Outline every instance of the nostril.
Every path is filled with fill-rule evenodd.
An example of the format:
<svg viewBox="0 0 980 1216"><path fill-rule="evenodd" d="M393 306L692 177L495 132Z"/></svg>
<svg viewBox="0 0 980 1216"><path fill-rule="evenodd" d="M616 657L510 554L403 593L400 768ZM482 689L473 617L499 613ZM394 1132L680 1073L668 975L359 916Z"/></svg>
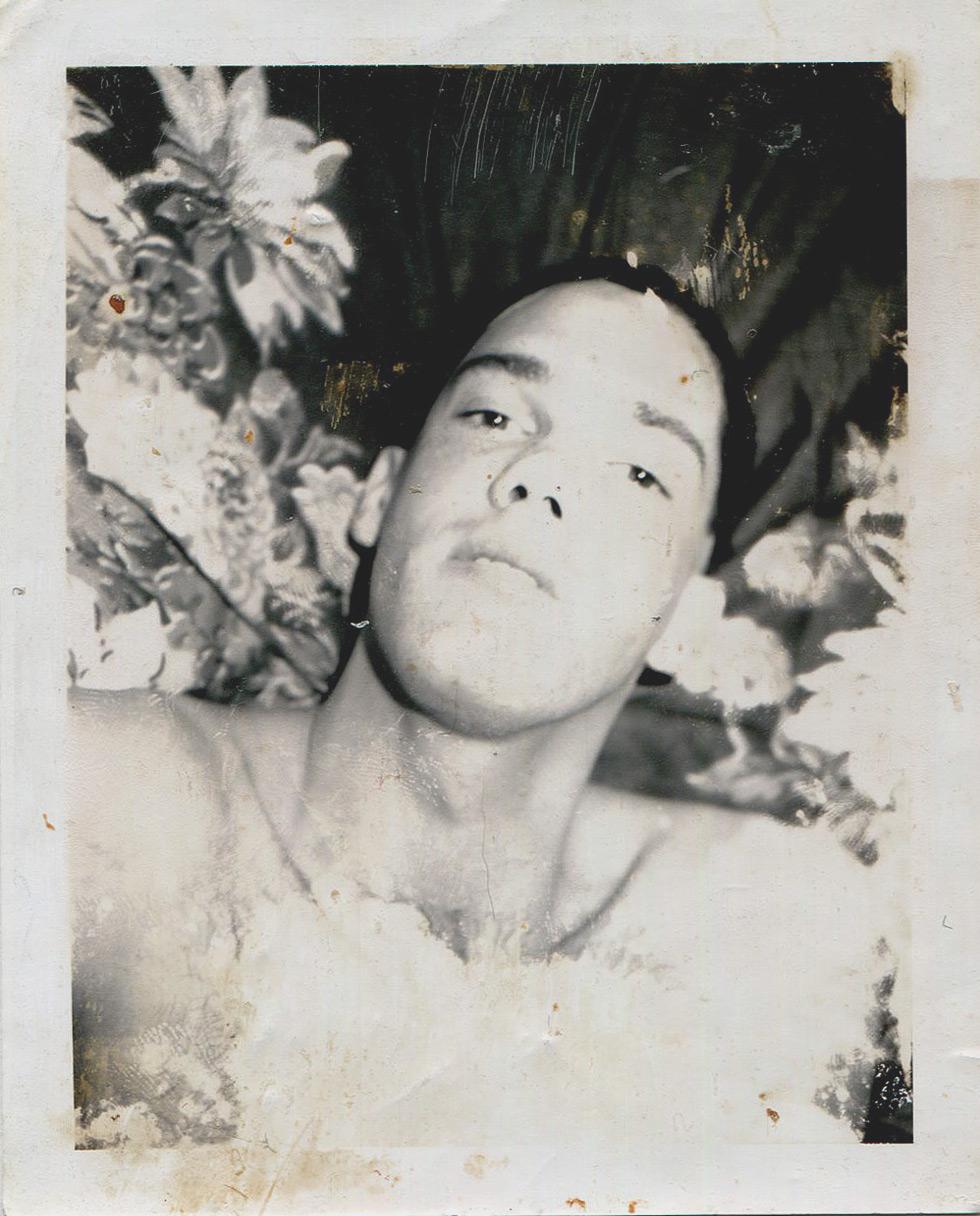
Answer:
<svg viewBox="0 0 980 1216"><path fill-rule="evenodd" d="M523 500L528 497L528 491L526 487L520 484L513 486L510 492L510 501L514 502Z"/></svg>
<svg viewBox="0 0 980 1216"><path fill-rule="evenodd" d="M557 499L549 496L545 499L549 504L553 515L557 518L562 518L562 509Z"/></svg>

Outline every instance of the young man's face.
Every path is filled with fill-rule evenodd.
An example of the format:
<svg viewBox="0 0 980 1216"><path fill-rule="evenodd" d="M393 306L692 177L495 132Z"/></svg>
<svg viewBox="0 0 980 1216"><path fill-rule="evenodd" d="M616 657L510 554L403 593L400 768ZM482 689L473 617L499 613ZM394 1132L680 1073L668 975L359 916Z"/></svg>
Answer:
<svg viewBox="0 0 980 1216"><path fill-rule="evenodd" d="M606 698L621 698L636 680L686 581L703 565L710 546L709 527L717 485L724 396L715 358L687 319L658 299L602 280L551 287L522 300L493 321L440 395L406 464L384 517L372 579L370 615L377 643L409 698L448 728L495 738L576 713Z"/></svg>

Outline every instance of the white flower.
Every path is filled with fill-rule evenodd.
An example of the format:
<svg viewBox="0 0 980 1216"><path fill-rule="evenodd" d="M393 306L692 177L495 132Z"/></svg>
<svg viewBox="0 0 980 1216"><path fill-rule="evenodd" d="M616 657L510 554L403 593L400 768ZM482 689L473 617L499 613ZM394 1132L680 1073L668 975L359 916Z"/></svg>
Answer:
<svg viewBox="0 0 980 1216"><path fill-rule="evenodd" d="M174 66L152 69L173 119L166 132L169 140L158 149L158 169L132 180L132 189L163 185L179 187L158 210L162 215L186 229L198 263L209 269L223 259L228 288L266 361L273 346L284 342L287 328L299 328L307 311L333 333L342 332L343 324L338 301L346 296L345 272L354 269L354 251L341 223L318 199L330 189L351 148L335 139L318 145L312 130L297 122L268 115L268 88L261 68L248 68L227 88L217 67L196 67L190 78Z"/></svg>
<svg viewBox="0 0 980 1216"><path fill-rule="evenodd" d="M68 408L86 433L85 451L88 470L147 505L161 525L176 538L194 545L194 556L205 569L223 566L222 557L200 527L208 509L209 488L203 464L216 439L222 422L216 413L202 405L194 393L184 389L159 362L151 356L106 352L91 369L77 373L76 387L68 392Z"/></svg>
<svg viewBox="0 0 980 1216"><path fill-rule="evenodd" d="M846 771L854 786L881 807L889 805L902 772L901 713L911 694L907 683L912 650L905 615L894 608L881 612L872 628L834 633L824 641L825 650L839 658L797 678L800 685L812 694L798 711L784 714L776 733L775 745L781 749L815 750L831 757L846 757ZM812 767L820 767L816 756Z"/></svg>
<svg viewBox="0 0 980 1216"><path fill-rule="evenodd" d="M726 709L738 711L782 702L793 688L789 655L778 636L746 616L725 616L725 589L718 580L699 576L692 579L680 598L669 624L648 658L651 666L672 676L691 693L708 695L722 702Z"/></svg>
<svg viewBox="0 0 980 1216"><path fill-rule="evenodd" d="M826 540L818 523L812 515L804 514L797 517L785 527L767 532L745 553L741 563L748 586L787 607L802 607L819 605L832 598L842 581L856 566L856 559L845 544Z"/></svg>
<svg viewBox="0 0 980 1216"><path fill-rule="evenodd" d="M159 605L154 602L134 611L106 617L100 609L97 592L81 579L68 575L66 622L69 647L69 673L73 683L81 687L114 691L147 687L176 692L193 687L196 661L195 654L171 645L162 622Z"/></svg>
<svg viewBox="0 0 980 1216"><path fill-rule="evenodd" d="M315 465L304 465L298 470L302 485L293 490L293 497L305 522L313 534L317 555L317 566L321 574L344 593L349 593L356 572L358 559L348 540L350 523L360 497L362 485L347 465L337 465L327 470Z"/></svg>

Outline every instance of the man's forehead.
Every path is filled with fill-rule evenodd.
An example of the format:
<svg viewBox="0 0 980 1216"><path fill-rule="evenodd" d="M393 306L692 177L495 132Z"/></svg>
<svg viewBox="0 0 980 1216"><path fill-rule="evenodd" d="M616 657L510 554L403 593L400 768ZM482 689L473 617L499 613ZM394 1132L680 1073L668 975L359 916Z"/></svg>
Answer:
<svg viewBox="0 0 980 1216"><path fill-rule="evenodd" d="M559 370L562 363L595 364L605 372L634 370L645 375L678 368L678 374L717 371L714 356L690 320L677 309L669 306L652 291L640 292L603 279L552 285L519 300L492 321L473 347L473 355L488 351L536 356L553 372Z"/></svg>
<svg viewBox="0 0 980 1216"><path fill-rule="evenodd" d="M621 396L629 406L638 401L665 405L689 418L700 414L705 435L714 430L724 410L724 391L716 358L689 318L651 291L639 292L602 279L554 285L523 298L493 320L481 336L462 365L494 367L519 379L592 386L601 391L602 403Z"/></svg>

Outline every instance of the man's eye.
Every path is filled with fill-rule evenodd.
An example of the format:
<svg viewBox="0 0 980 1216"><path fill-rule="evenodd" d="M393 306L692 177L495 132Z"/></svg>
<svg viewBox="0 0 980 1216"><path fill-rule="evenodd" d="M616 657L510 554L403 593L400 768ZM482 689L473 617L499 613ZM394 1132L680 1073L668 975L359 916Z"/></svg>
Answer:
<svg viewBox="0 0 980 1216"><path fill-rule="evenodd" d="M465 420L472 420L471 425L482 429L505 430L510 420L507 416L497 411L484 409L464 411L457 416Z"/></svg>
<svg viewBox="0 0 980 1216"><path fill-rule="evenodd" d="M640 466L630 465L628 474L629 479L646 489L656 486L665 497L670 498L671 496L662 483L655 475Z"/></svg>

